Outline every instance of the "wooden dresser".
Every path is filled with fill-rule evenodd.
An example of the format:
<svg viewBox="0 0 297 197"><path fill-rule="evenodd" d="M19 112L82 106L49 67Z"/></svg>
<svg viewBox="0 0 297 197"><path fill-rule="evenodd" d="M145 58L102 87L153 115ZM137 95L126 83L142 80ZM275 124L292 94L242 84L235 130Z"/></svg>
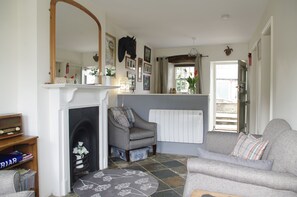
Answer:
<svg viewBox="0 0 297 197"><path fill-rule="evenodd" d="M36 171L35 178L35 196L37 197L39 196L39 192L38 171L38 164L37 143L37 136L28 136L22 135L24 136L19 136L0 140L0 153L10 153L16 150L20 151L24 153L32 153L33 157L31 159L6 167L5 170L9 169L18 168L31 169L35 171Z"/></svg>

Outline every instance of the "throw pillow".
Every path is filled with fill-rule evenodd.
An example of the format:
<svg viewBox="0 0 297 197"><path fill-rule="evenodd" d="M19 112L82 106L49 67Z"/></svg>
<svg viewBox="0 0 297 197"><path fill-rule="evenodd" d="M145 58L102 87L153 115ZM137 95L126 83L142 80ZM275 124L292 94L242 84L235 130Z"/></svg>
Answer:
<svg viewBox="0 0 297 197"><path fill-rule="evenodd" d="M266 147L268 143L268 141L263 141L263 138L258 138L258 139L251 135L250 134L246 135L244 133L240 133L238 137L238 139L233 151L231 154L231 155L245 159L256 160L262 159L261 158Z"/></svg>
<svg viewBox="0 0 297 197"><path fill-rule="evenodd" d="M270 171L272 169L273 161L274 160L248 160L237 157L222 154L208 151L201 148L198 148L198 157L206 159L214 160L224 162L238 165L252 168L257 169Z"/></svg>
<svg viewBox="0 0 297 197"><path fill-rule="evenodd" d="M121 125L125 127L130 127L129 121L128 120L126 116L122 114L117 114L119 115L115 116L115 120Z"/></svg>

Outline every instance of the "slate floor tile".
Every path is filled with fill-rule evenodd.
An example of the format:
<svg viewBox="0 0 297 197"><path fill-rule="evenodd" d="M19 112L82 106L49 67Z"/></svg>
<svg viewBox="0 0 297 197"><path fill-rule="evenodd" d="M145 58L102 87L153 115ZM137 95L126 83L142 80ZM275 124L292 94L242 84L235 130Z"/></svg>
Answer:
<svg viewBox="0 0 297 197"><path fill-rule="evenodd" d="M151 195L151 197L181 197L181 195L180 195L173 190L169 190L165 191L157 192Z"/></svg>
<svg viewBox="0 0 297 197"><path fill-rule="evenodd" d="M178 176L174 177L169 177L161 180L165 183L171 187L171 188L175 188L184 186L185 182L185 179L181 178L183 177Z"/></svg>
<svg viewBox="0 0 297 197"><path fill-rule="evenodd" d="M159 163L155 162L156 163L153 163L142 165L145 169L149 171L153 171L160 170L166 168L165 166Z"/></svg>
<svg viewBox="0 0 297 197"><path fill-rule="evenodd" d="M164 179L165 178L178 176L179 175L175 173L170 170L167 169L163 170L156 171L150 172L153 174L157 177L161 179Z"/></svg>
<svg viewBox="0 0 297 197"><path fill-rule="evenodd" d="M171 161L161 162L161 163L169 168L180 167L180 166L184 166L185 165L180 162L175 160L173 160Z"/></svg>

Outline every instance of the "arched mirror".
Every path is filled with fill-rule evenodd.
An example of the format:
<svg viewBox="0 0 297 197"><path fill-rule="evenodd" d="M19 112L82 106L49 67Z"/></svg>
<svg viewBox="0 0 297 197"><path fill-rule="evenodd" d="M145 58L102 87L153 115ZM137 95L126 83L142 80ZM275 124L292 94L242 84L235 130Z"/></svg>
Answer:
<svg viewBox="0 0 297 197"><path fill-rule="evenodd" d="M101 83L101 78L98 72L102 71L101 52L101 26L99 21L96 16L87 9L78 3L72 0L51 0L50 11L50 63L51 83L66 83L88 84Z"/></svg>

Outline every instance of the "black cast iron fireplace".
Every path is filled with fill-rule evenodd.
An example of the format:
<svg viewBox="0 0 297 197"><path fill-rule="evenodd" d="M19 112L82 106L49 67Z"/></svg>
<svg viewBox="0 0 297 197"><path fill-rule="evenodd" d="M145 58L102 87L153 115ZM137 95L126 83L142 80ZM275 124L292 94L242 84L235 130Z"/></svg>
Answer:
<svg viewBox="0 0 297 197"><path fill-rule="evenodd" d="M76 180L80 177L99 169L99 144L98 140L99 136L99 107L86 107L88 108L70 109L69 112L69 151L70 159L70 183L72 187ZM75 148L77 149L79 143L83 143L83 147L89 152L83 155L83 157L79 159L80 155L77 153L73 153Z"/></svg>

